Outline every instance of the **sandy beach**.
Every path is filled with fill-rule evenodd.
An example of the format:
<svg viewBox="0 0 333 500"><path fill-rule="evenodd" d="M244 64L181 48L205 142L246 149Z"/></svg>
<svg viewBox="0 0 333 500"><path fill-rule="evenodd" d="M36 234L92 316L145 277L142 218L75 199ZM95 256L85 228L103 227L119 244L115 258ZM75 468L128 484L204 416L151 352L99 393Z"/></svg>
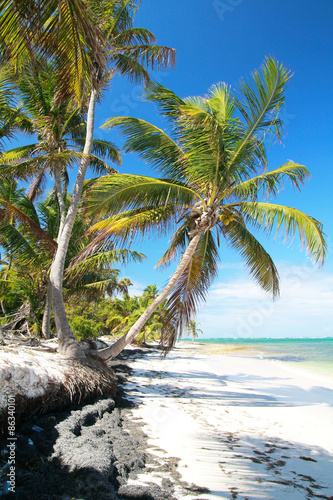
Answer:
<svg viewBox="0 0 333 500"><path fill-rule="evenodd" d="M149 352L141 358L130 361L133 371L125 385L127 397L140 404L132 410L132 420L142 422L150 447L149 452L158 457L176 457L180 482L199 485L195 498L206 500L221 498L239 500L333 498L333 380L302 370L291 368L282 363L261 359L249 351L228 349L181 341L166 358L162 359L157 351ZM152 466L150 470L150 480L161 485L163 475ZM194 498L180 487L175 493L176 498Z"/></svg>

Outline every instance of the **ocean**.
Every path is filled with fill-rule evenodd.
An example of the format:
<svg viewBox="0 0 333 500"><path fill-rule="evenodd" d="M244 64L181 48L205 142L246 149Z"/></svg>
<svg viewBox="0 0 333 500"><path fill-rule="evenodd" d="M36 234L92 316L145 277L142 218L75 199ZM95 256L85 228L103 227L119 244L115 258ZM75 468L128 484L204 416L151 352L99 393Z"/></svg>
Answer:
<svg viewBox="0 0 333 500"><path fill-rule="evenodd" d="M237 338L196 339L196 342L207 344L214 344L214 348L219 345L227 348L228 350L234 346L237 348L227 352L232 355L247 355L256 356L260 358L288 364L297 368L309 370L318 374L325 375L333 378L333 337L327 338Z"/></svg>

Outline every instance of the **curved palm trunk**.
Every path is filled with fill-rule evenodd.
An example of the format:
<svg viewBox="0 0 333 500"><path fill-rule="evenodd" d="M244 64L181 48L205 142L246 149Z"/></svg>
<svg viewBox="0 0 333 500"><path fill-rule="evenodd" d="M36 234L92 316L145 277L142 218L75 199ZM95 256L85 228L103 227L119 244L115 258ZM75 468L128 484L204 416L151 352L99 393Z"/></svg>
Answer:
<svg viewBox="0 0 333 500"><path fill-rule="evenodd" d="M199 242L202 232L201 230L193 237L184 253L176 270L164 289L149 306L141 316L130 329L129 331L108 348L97 351L92 351L91 354L106 361L113 359L116 356L136 337L146 322L158 307L167 297L174 287L184 271L190 262Z"/></svg>
<svg viewBox="0 0 333 500"><path fill-rule="evenodd" d="M50 278L52 289L53 308L59 345L59 352L68 357L81 358L86 357L74 335L69 324L64 305L62 288L63 282L63 274L66 255L71 234L81 196L84 179L89 162L89 156L92 149L94 129L94 117L97 91L93 90L90 97L87 118L87 127L85 144L82 157L71 201L58 241L58 247L51 267Z"/></svg>

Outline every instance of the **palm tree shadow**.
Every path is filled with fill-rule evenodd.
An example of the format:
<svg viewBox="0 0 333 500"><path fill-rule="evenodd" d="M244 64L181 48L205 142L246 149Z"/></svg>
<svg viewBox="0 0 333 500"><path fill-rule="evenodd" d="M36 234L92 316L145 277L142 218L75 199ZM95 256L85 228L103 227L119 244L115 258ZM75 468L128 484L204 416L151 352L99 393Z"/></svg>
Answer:
<svg viewBox="0 0 333 500"><path fill-rule="evenodd" d="M146 397L173 397L209 400L214 400L218 404L230 406L242 406L259 407L263 406L276 407L284 407L321 404L323 403L333 407L333 390L326 387L316 386L306 389L291 384L284 386L282 391L279 383L281 379L277 377L257 376L240 373L232 377L232 388L239 387L239 390L230 390L230 377L218 375L207 371L189 371L185 373L173 371L167 372L151 370L135 370L135 377L142 380L138 386L135 382L128 382L128 389L138 394L142 393ZM184 380L206 381L204 391L197 389L197 384L189 385L183 383ZM253 383L260 385L260 389L253 388ZM269 387L270 396L266 393L265 387ZM143 383L145 378L148 383ZM276 396L270 395L275 392Z"/></svg>

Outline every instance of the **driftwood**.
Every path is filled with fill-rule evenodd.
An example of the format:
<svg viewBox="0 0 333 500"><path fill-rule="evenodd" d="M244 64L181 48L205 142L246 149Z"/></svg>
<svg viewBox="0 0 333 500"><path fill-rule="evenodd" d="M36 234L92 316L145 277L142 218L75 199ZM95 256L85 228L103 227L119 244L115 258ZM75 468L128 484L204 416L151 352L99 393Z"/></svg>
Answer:
<svg viewBox="0 0 333 500"><path fill-rule="evenodd" d="M20 335L25 337L30 335L28 320L30 319L36 320L35 314L29 302L25 301L20 307L17 312L9 316L5 316L4 319L13 318L7 323L3 324L3 318L1 323L2 337L0 330L0 338L3 338L4 335L8 334L18 336L16 335Z"/></svg>

